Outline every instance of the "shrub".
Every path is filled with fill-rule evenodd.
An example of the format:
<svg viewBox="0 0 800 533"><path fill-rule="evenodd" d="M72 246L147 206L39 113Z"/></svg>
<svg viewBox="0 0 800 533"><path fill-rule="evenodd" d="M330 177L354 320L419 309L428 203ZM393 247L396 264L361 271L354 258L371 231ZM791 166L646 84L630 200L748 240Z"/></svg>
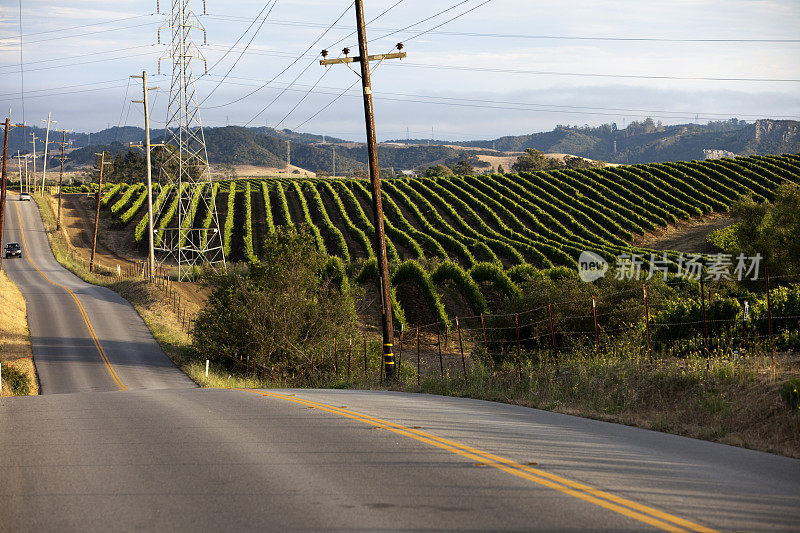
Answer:
<svg viewBox="0 0 800 533"><path fill-rule="evenodd" d="M797 379L788 381L782 384L780 388L780 394L783 399L788 405L790 409L800 409L800 379Z"/></svg>
<svg viewBox="0 0 800 533"><path fill-rule="evenodd" d="M22 396L30 394L30 382L29 377L12 366L5 364L2 368L2 378L5 383L7 383L13 394L17 396Z"/></svg>
<svg viewBox="0 0 800 533"><path fill-rule="evenodd" d="M310 232L304 229L279 227L265 240L262 262L251 265L246 275L231 273L217 275L209 279L211 293L206 306L198 317L192 333L194 350L201 356L231 368L240 357L250 357L250 361L262 367L264 375L302 371L316 373L323 371L322 363L334 337L345 338L356 336L356 314L353 295L325 273L328 257L319 251Z"/></svg>

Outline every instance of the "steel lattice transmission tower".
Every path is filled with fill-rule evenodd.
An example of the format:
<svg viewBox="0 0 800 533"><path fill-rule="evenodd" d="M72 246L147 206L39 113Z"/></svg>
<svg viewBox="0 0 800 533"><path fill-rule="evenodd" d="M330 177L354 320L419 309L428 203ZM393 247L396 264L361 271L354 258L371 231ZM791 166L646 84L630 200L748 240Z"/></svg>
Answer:
<svg viewBox="0 0 800 533"><path fill-rule="evenodd" d="M176 194L178 199L174 219L167 227L154 230L154 245L159 254L159 263L177 262L179 279L186 279L192 275L198 266L208 265L214 268L225 268L222 236L213 194L204 134L199 111L192 66L194 61L206 61L192 39L192 32L202 31L205 40L205 30L191 9L191 0L172 0L170 16L160 29L171 30L171 42L166 53L159 61L159 74L161 60L170 59L172 63L171 83L162 150L159 159L159 182L162 187L172 186L171 200L162 201L157 211L156 221L172 207Z"/></svg>

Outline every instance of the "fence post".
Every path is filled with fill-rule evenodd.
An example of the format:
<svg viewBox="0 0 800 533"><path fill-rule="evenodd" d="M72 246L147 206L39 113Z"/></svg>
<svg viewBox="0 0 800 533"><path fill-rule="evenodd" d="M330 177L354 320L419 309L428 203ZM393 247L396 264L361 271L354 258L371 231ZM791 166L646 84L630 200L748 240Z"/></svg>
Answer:
<svg viewBox="0 0 800 533"><path fill-rule="evenodd" d="M350 379L351 365L352 342L352 337L349 340L348 350L347 363L347 377L348 383Z"/></svg>
<svg viewBox="0 0 800 533"><path fill-rule="evenodd" d="M596 298L595 295L592 295L592 307L594 323L594 327L596 347L597 354L599 355L599 334L597 316Z"/></svg>
<svg viewBox="0 0 800 533"><path fill-rule="evenodd" d="M518 369L518 376L521 381L522 375L521 355L520 344L520 340L519 325L518 314L515 313L515 330L517 363Z"/></svg>
<svg viewBox="0 0 800 533"><path fill-rule="evenodd" d="M205 376L208 377L209 371L209 360L207 359L206 361Z"/></svg>
<svg viewBox="0 0 800 533"><path fill-rule="evenodd" d="M706 362L706 369L709 370L710 368L710 354L708 348L708 331L706 317L706 306L704 284L704 280L702 271L700 275L701 288L700 297L701 295L702 309L703 335L704 341L704 347Z"/></svg>
<svg viewBox="0 0 800 533"><path fill-rule="evenodd" d="M417 346L417 384L419 387L420 383L420 336L419 327L416 328Z"/></svg>
<svg viewBox="0 0 800 533"><path fill-rule="evenodd" d="M773 377L775 373L775 354L773 336L773 330L772 315L770 291L770 281L769 268L765 267L766 277L767 306L768 310L768 328L770 348Z"/></svg>
<svg viewBox="0 0 800 533"><path fill-rule="evenodd" d="M443 365L442 350L440 332L438 324L437 325L437 343L438 351L440 366L440 378L443 382Z"/></svg>
<svg viewBox="0 0 800 533"><path fill-rule="evenodd" d="M552 304L549 304L548 307L550 327L551 330L552 346L551 356L556 364L556 368L558 369L559 364L556 352L556 341L554 327L552 311Z"/></svg>
<svg viewBox="0 0 800 533"><path fill-rule="evenodd" d="M643 290L643 294L645 309L646 333L649 358L649 363L652 364L653 360L653 356L652 349L650 328L649 315L649 309L647 295L646 285L644 283L642 286Z"/></svg>
<svg viewBox="0 0 800 533"><path fill-rule="evenodd" d="M463 373L465 381L467 380L467 375L465 359L463 347L462 336L460 328L460 325L458 317L456 317L456 324L458 335L460 352L462 361Z"/></svg>
<svg viewBox="0 0 800 533"><path fill-rule="evenodd" d="M363 338L364 354L364 374L365 380L368 379L368 370L367 349L367 343L366 334Z"/></svg>
<svg viewBox="0 0 800 533"><path fill-rule="evenodd" d="M337 378L339 374L338 369L338 355L336 349L336 337L334 337L333 340L333 353L334 371Z"/></svg>
<svg viewBox="0 0 800 533"><path fill-rule="evenodd" d="M398 372L399 372L402 361L403 339L404 327L401 323L400 329L401 328L399 339L399 348L398 363L397 368Z"/></svg>
<svg viewBox="0 0 800 533"><path fill-rule="evenodd" d="M483 335L484 345L488 355L488 345L485 326L484 315L483 313L480 314L481 320L482 331Z"/></svg>

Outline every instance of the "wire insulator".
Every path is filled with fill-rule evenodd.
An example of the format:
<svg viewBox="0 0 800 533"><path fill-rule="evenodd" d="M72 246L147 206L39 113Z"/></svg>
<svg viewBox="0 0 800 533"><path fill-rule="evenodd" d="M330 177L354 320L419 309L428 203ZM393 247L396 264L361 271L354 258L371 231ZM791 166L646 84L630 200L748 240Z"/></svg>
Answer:
<svg viewBox="0 0 800 533"><path fill-rule="evenodd" d="M342 53L346 56L348 56L350 52L350 49L346 47L342 50Z"/></svg>
<svg viewBox="0 0 800 533"><path fill-rule="evenodd" d="M398 51L402 51L403 47L404 49L404 44L401 42L400 42L396 44L396 47Z"/></svg>
<svg viewBox="0 0 800 533"><path fill-rule="evenodd" d="M321 56L324 58L326 58L327 57L329 53L327 49L323 49L321 52Z"/></svg>

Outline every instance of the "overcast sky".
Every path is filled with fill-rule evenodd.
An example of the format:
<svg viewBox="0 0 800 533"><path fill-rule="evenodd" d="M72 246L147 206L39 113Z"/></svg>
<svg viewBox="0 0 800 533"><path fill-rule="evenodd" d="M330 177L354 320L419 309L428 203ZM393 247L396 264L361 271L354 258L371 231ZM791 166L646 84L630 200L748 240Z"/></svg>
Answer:
<svg viewBox="0 0 800 533"><path fill-rule="evenodd" d="M367 21L390 9L367 27L371 54L388 52L402 40L409 58L384 62L373 72L377 130L380 139L413 137L449 139L480 139L550 130L557 124L625 123L651 116L668 124L721 119L800 118L800 1L756 1L746 0L588 1L478 0L365 0ZM193 36L210 69L206 76L202 61L193 63L203 125L266 125L363 140L363 110L358 85L333 103L337 96L359 80L346 66L320 67L318 51L328 47L335 58L345 45L357 51L351 0L279 0L275 3L252 0L206 0L208 14L203 17L201 0L192 5L207 33L207 46L199 29ZM158 76L158 58L169 51L157 42L157 33L167 16L155 14L155 2L76 0L68 3L22 0L23 77L20 73L20 24L18 3L5 1L0 10L0 108L12 108L12 119L21 121L23 80L25 121L34 124L51 112L59 127L91 132L115 125L143 125L142 106L127 101L141 97L141 82L127 77L145 70L160 90L151 92L153 128L163 126L170 87L171 60L164 59ZM161 29L161 43L168 43L171 35L169 29ZM430 32L419 35L473 8L470 12ZM171 1L161 0L161 10L170 8ZM408 30L392 33L419 22Z"/></svg>

